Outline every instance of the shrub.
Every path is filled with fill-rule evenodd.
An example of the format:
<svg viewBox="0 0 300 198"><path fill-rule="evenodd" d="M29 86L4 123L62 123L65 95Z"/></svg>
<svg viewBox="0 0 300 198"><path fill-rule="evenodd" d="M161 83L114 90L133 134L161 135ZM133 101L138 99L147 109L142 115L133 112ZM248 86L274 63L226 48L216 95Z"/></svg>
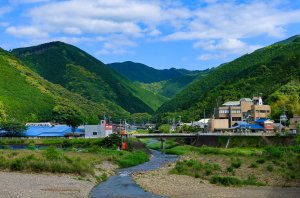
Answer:
<svg viewBox="0 0 300 198"><path fill-rule="evenodd" d="M232 158L231 161L232 159L231 163L231 167L235 168L239 168L241 166L242 162L240 158Z"/></svg>
<svg viewBox="0 0 300 198"><path fill-rule="evenodd" d="M235 169L231 166L230 166L228 167L227 168L227 172L233 172L234 170Z"/></svg>
<svg viewBox="0 0 300 198"><path fill-rule="evenodd" d="M257 163L254 162L250 164L252 165L248 166L251 168L257 168L258 167Z"/></svg>
<svg viewBox="0 0 300 198"><path fill-rule="evenodd" d="M242 185L242 180L239 179L235 177L231 177L225 176L226 177L217 176L213 176L211 180L211 183L216 184L220 184L225 186L229 186L233 185L234 186L238 186Z"/></svg>
<svg viewBox="0 0 300 198"><path fill-rule="evenodd" d="M145 162L149 161L147 154L142 151L136 151L134 152L126 152L125 155L120 156L117 160L116 158L116 160L119 166L123 168L137 165L142 163ZM123 150L122 152L124 152Z"/></svg>
<svg viewBox="0 0 300 198"><path fill-rule="evenodd" d="M271 172L275 169L274 168L272 165L268 165L267 168L268 171Z"/></svg>
<svg viewBox="0 0 300 198"><path fill-rule="evenodd" d="M255 161L260 164L261 164L265 163L265 159L263 158L259 158L259 159Z"/></svg>
<svg viewBox="0 0 300 198"><path fill-rule="evenodd" d="M279 147L269 146L270 147L266 147L265 146L264 151L263 153L267 156L275 158L281 158L283 156L284 152L283 148Z"/></svg>
<svg viewBox="0 0 300 198"><path fill-rule="evenodd" d="M56 160L61 158L62 153L56 148L52 146L48 147L44 152L44 156L49 160Z"/></svg>
<svg viewBox="0 0 300 198"><path fill-rule="evenodd" d="M25 169L24 164L21 159L15 159L11 161L10 165L10 169L14 171L19 171L24 169L24 167Z"/></svg>
<svg viewBox="0 0 300 198"><path fill-rule="evenodd" d="M99 145L103 147L110 148L116 148L120 146L121 144L121 137L117 134L111 134L110 136L106 137L101 141Z"/></svg>

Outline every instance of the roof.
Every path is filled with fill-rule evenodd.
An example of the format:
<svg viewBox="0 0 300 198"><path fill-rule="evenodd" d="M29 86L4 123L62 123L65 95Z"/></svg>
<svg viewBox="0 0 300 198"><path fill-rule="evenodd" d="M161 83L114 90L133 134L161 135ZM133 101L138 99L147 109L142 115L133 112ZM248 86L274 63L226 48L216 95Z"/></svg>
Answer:
<svg viewBox="0 0 300 198"><path fill-rule="evenodd" d="M224 102L223 106L239 106L240 105L240 101L229 101L225 103Z"/></svg>
<svg viewBox="0 0 300 198"><path fill-rule="evenodd" d="M61 137L65 136L65 133L70 132L72 132L72 128L66 125L54 125L56 126L51 127L53 126L29 126L27 130L24 133L25 136L36 137ZM78 131L76 128L76 132Z"/></svg>
<svg viewBox="0 0 300 198"><path fill-rule="evenodd" d="M236 126L232 128L237 129L247 129L245 128L250 129L264 129L264 127L260 125L256 124L251 124L245 123L247 124L242 123L244 124L239 124Z"/></svg>
<svg viewBox="0 0 300 198"><path fill-rule="evenodd" d="M270 119L267 118L262 118L258 119L254 122L259 123L263 123L268 120Z"/></svg>
<svg viewBox="0 0 300 198"><path fill-rule="evenodd" d="M240 101L252 102L252 99L248 98L241 98Z"/></svg>

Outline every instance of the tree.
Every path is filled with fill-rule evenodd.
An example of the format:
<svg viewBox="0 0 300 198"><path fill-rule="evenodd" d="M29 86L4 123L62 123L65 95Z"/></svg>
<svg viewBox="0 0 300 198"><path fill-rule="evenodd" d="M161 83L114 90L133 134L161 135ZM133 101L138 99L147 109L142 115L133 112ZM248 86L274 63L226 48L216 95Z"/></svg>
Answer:
<svg viewBox="0 0 300 198"><path fill-rule="evenodd" d="M159 127L159 131L162 133L170 133L170 126L168 124L164 124Z"/></svg>
<svg viewBox="0 0 300 198"><path fill-rule="evenodd" d="M72 131L73 133L75 132L75 128L77 127L84 122L83 116L81 112L75 107L68 105L58 105L54 107L52 112L53 116L53 119L57 122L64 123L72 127Z"/></svg>
<svg viewBox="0 0 300 198"><path fill-rule="evenodd" d="M3 102L0 101L0 121L5 121L7 117L7 114L6 114Z"/></svg>
<svg viewBox="0 0 300 198"><path fill-rule="evenodd" d="M6 136L14 137L15 136L21 136L23 133L27 128L24 123L22 123L14 119L10 119L12 120L4 120L0 122L0 128L5 131L6 131Z"/></svg>

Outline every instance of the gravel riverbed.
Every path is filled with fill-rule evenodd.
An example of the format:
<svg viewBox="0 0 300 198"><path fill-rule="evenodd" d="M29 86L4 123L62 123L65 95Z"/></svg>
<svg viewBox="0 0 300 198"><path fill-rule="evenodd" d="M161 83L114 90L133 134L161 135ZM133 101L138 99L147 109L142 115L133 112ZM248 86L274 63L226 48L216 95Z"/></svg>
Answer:
<svg viewBox="0 0 300 198"><path fill-rule="evenodd" d="M218 186L211 184L207 181L183 175L179 175L169 174L169 172L174 165L167 165L159 169L147 172L135 173L133 177L137 184L138 184L146 190L157 195L160 195L170 197L198 198L203 197L220 197L224 198L227 197L260 198L287 198L285 197L294 198L299 197L300 192L300 188L298 187L280 188L282 187L258 187L254 186L236 187L228 187Z"/></svg>
<svg viewBox="0 0 300 198"><path fill-rule="evenodd" d="M93 182L76 179L78 176L67 175L43 174L32 174L13 172L0 172L0 198L19 198L17 197L24 198L70 198L75 198L88 197L89 193L96 183Z"/></svg>

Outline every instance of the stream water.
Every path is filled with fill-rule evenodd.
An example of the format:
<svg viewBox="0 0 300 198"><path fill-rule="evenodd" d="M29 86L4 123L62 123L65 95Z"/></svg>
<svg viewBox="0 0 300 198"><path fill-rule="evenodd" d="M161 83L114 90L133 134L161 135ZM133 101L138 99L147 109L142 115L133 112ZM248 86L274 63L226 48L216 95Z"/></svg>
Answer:
<svg viewBox="0 0 300 198"><path fill-rule="evenodd" d="M152 170L156 169L166 164L166 163L173 162L177 160L177 155L171 155L161 154L159 151L151 150L152 155L151 160L147 162L136 166L122 169L118 169L115 176L112 176L106 181L93 188L90 194L90 198L141 198L139 197L148 198L159 198L162 196L158 196L151 193L147 192L134 182L133 178L131 176L132 173Z"/></svg>

